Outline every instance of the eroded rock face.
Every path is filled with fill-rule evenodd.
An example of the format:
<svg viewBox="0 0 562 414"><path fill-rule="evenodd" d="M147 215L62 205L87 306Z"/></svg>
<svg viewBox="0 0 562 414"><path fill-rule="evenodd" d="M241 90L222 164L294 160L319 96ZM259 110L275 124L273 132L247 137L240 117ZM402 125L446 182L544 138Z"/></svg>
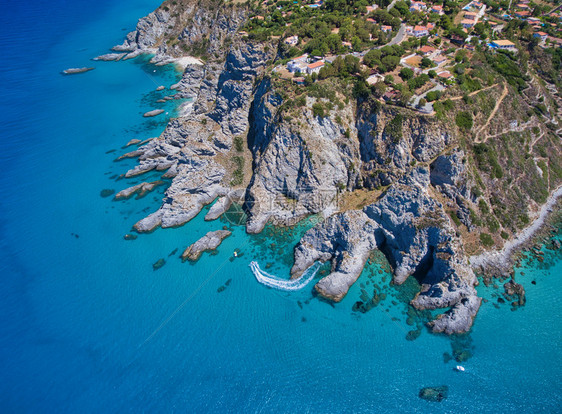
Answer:
<svg viewBox="0 0 562 414"><path fill-rule="evenodd" d="M134 229L139 232L149 232L160 226L165 228L179 226L187 222L197 215L204 206L211 203L217 198L231 193L231 179L229 155L234 137L247 129L254 80L263 70L266 60L271 57L264 49L263 45L244 44L232 49L222 70L208 73L215 83L212 87L193 86L193 90L197 90L195 110L186 116L171 121L162 135L122 157L138 157L138 165L126 172L125 177L132 177L155 170L164 172L163 177L172 179L172 183L166 191L162 206L157 211L135 224ZM186 71L195 83L201 80L201 73L191 66ZM191 81L184 76L185 81L182 85L189 85ZM204 111L208 106L212 108L209 112Z"/></svg>
<svg viewBox="0 0 562 414"><path fill-rule="evenodd" d="M417 309L432 309L456 306L449 316L441 318L440 323L432 326L437 331L464 332L469 329L480 303L479 299L462 300L466 298L476 298L476 277L464 258L461 244L450 225L441 205L429 196L427 191L429 184L429 171L423 167L413 170L390 188L380 200L362 209L336 214L307 232L295 249L295 263L292 269L292 276L298 276L315 261L332 261L332 273L319 281L315 288L322 295L336 301L341 300L359 276L370 252L377 247L383 251L394 269L393 283L401 284L411 275L421 278L422 289L411 302Z"/></svg>
<svg viewBox="0 0 562 414"><path fill-rule="evenodd" d="M201 3L191 2L182 2L182 4L175 4L167 3L139 20L135 30L129 33L123 43L114 47L113 50L119 52L129 52L123 59L132 58L144 53L150 53L155 55L150 62L157 64L166 64L181 56L185 55L185 48L189 48L194 45L199 45L203 43L207 45L207 53L212 54L220 52L226 41L235 35L241 24L245 21L247 14L246 9L241 7L222 6L218 10L210 9Z"/></svg>
<svg viewBox="0 0 562 414"><path fill-rule="evenodd" d="M434 186L454 204L458 207L455 212L461 221L469 229L473 228L468 201L471 197L471 189L475 184L469 177L465 163L466 161L464 153L461 149L450 154L438 156L430 165L431 171L431 184Z"/></svg>
<svg viewBox="0 0 562 414"><path fill-rule="evenodd" d="M141 198L158 186L165 183L162 181L156 181L154 182L144 182L128 188L120 191L114 197L115 200L127 199L137 193L137 198Z"/></svg>
<svg viewBox="0 0 562 414"><path fill-rule="evenodd" d="M280 99L273 94L265 94L257 100L252 116L255 121L248 140L254 153L254 173L246 194L246 208L248 212L247 232L252 233L260 232L268 221L277 224L289 224L308 215L318 213L334 207L334 200L338 192L349 187L353 188L358 174L352 167L359 156L359 145L356 139L346 137L346 125L336 123L329 117L314 116L311 109L314 100L308 99L307 107L302 109L298 124L275 117L276 106L280 104ZM341 110L337 111L340 118L353 118L352 105L348 105ZM356 136L353 124L347 136Z"/></svg>
<svg viewBox="0 0 562 414"><path fill-rule="evenodd" d="M389 185L404 174L413 162L428 162L438 155L452 143L452 133L441 124L429 118L413 114L406 116L396 109L390 109L378 110L377 108L365 107L360 109L357 118L357 130L359 134L362 166L365 183L372 186Z"/></svg>

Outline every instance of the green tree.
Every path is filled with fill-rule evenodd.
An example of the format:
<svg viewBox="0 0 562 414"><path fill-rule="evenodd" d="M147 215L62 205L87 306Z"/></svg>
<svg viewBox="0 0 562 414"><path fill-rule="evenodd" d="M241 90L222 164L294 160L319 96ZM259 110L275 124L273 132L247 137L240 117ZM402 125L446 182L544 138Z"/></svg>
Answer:
<svg viewBox="0 0 562 414"><path fill-rule="evenodd" d="M399 74L402 79L406 81L413 78L414 74L414 71L411 69L406 67L401 69Z"/></svg>
<svg viewBox="0 0 562 414"><path fill-rule="evenodd" d="M361 49L362 43L361 39L357 36L353 36L351 41L352 45L352 49L355 51L360 51Z"/></svg>
<svg viewBox="0 0 562 414"><path fill-rule="evenodd" d="M381 55L381 51L377 49L373 49L368 52L367 53L363 58L363 60L364 64L372 68L380 64Z"/></svg>
<svg viewBox="0 0 562 414"><path fill-rule="evenodd" d="M400 62L400 57L391 55L382 58L380 67L378 68L384 73L389 72L393 70L397 67Z"/></svg>
<svg viewBox="0 0 562 414"><path fill-rule="evenodd" d="M432 67L433 63L429 58L425 57L423 57L421 61L420 66L425 69L426 68Z"/></svg>

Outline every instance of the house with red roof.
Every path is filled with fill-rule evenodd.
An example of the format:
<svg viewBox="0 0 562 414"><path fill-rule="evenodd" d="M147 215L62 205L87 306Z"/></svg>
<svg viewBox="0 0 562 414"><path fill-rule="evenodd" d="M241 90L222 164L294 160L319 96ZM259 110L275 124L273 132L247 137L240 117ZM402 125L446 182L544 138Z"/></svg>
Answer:
<svg viewBox="0 0 562 414"><path fill-rule="evenodd" d="M415 37L421 37L426 36L429 34L428 30L426 26L425 26L418 25L414 27L412 33Z"/></svg>
<svg viewBox="0 0 562 414"><path fill-rule="evenodd" d="M533 34L533 37L538 38L540 38L541 41L545 41L548 37L548 34L544 32L540 31Z"/></svg>
<svg viewBox="0 0 562 414"><path fill-rule="evenodd" d="M425 2L419 1L412 1L410 7L410 12L419 12L427 10L427 5Z"/></svg>
<svg viewBox="0 0 562 414"><path fill-rule="evenodd" d="M308 74L317 73L319 72L321 68L325 65L324 61L320 60L313 63L307 65L307 67L306 71Z"/></svg>
<svg viewBox="0 0 562 414"><path fill-rule="evenodd" d="M436 49L433 47L426 45L424 45L419 49L421 53L425 56L427 56L433 53Z"/></svg>
<svg viewBox="0 0 562 414"><path fill-rule="evenodd" d="M530 11L525 10L523 11L518 11L514 13L515 15L516 16L522 19L525 19L531 16L531 15Z"/></svg>
<svg viewBox="0 0 562 414"><path fill-rule="evenodd" d="M439 15L443 15L444 14L443 10L443 6L439 5L433 5L430 10L433 13L435 13Z"/></svg>
<svg viewBox="0 0 562 414"><path fill-rule="evenodd" d="M443 72L439 72L437 75L439 78L445 80L450 79L454 76L448 71L441 71Z"/></svg>

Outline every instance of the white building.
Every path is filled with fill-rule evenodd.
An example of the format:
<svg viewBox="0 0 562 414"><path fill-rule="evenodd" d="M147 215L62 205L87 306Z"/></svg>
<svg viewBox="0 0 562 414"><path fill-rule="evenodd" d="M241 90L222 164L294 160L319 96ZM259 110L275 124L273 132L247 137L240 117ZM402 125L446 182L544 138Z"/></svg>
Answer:
<svg viewBox="0 0 562 414"><path fill-rule="evenodd" d="M299 38L298 35L294 35L289 37L284 40L284 43L290 46L296 46L298 43Z"/></svg>
<svg viewBox="0 0 562 414"><path fill-rule="evenodd" d="M319 72L321 68L325 65L324 61L320 60L320 61L315 62L307 65L306 71L308 74L317 73Z"/></svg>
<svg viewBox="0 0 562 414"><path fill-rule="evenodd" d="M287 66L287 70L292 73L296 73L305 72L306 70L307 65L308 61L308 56L309 55L305 54L298 57L292 59L288 62Z"/></svg>

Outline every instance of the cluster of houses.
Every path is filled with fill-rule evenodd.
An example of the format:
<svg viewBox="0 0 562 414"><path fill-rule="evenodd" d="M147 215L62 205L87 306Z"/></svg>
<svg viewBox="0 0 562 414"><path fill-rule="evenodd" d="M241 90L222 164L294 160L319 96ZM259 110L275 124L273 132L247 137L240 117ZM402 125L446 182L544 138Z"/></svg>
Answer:
<svg viewBox="0 0 562 414"><path fill-rule="evenodd" d="M425 12L429 10L429 12L439 14L437 15L442 15L444 14L443 10L443 6L439 5L434 5L428 6L425 2L421 1L412 1L410 7L410 12Z"/></svg>
<svg viewBox="0 0 562 414"><path fill-rule="evenodd" d="M533 36L542 42L546 42L548 40L560 46L562 45L562 40L558 38L549 35L544 31L544 27L548 25L554 27L558 26L554 23L545 23L541 22L540 18L532 16L532 10L530 4L530 0L519 0L521 1L514 6L515 11L513 12L513 16L506 14L503 16L507 19L515 17L528 23L533 27L534 32ZM559 7L558 11L553 11L547 16L562 21L562 11ZM558 28L558 32L562 32L562 29Z"/></svg>
<svg viewBox="0 0 562 414"><path fill-rule="evenodd" d="M430 70L435 71L436 75L433 80L434 84L440 83L446 86L452 82L454 75L445 68L450 59L438 47L426 44L422 46L411 55L403 57L400 61L401 66L411 68L417 76ZM304 75L318 74L325 65L333 62L337 56L319 58L305 54L289 60L285 69L292 75L292 80L299 84L303 84L305 80ZM462 17L461 24L468 35L479 21L486 20L495 34L503 29L503 21L495 16L486 16L486 5L479 0L473 0L461 9ZM534 37L544 41L550 38L546 32L541 29L541 20L524 12L529 11L528 0L518 0L516 16L528 21L535 29ZM410 12L443 14L443 6L428 4L423 1L413 0L410 4ZM406 35L418 38L429 36L435 28L434 24L430 22L424 25L405 26ZM509 40L502 39L489 41L488 46L494 50L503 50L517 52L517 46ZM474 51L474 46L468 42L471 36L467 40L453 33L449 41ZM372 69L366 81L370 86L385 80L385 76ZM393 88L389 88L381 99L388 101L393 101L401 95ZM299 45L299 37L295 35L283 39L284 43L292 47ZM380 28L383 33L389 33L393 31L392 26L381 24ZM317 1L300 7L322 7L322 1ZM423 66L422 58L430 59L433 64L430 68ZM366 6L367 15L377 9L377 5ZM342 45L347 46L351 49L351 43L342 40ZM364 53L351 53L360 58ZM334 28L331 33L338 33L340 29ZM373 19L367 16L367 21L376 23ZM458 42L454 37L459 37Z"/></svg>

